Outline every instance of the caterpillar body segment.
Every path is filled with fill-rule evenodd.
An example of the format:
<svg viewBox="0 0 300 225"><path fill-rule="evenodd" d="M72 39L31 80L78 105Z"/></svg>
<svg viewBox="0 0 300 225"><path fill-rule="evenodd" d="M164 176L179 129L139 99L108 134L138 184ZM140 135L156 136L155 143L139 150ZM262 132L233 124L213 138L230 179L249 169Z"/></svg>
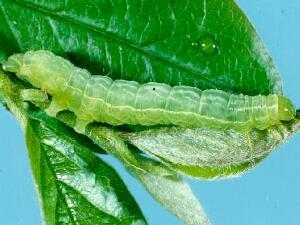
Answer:
<svg viewBox="0 0 300 225"><path fill-rule="evenodd" d="M50 106L46 111L49 115L54 116L60 111L67 109L75 113L77 117L76 131L83 133L88 122L96 121L116 125L126 124L151 126L159 124L183 126L204 126L216 129L226 129L231 128L241 131L248 131L254 128L264 129L277 123L282 120L291 120L295 114L295 110L290 100L282 96L273 95L265 96L259 95L255 96L235 95L219 90L210 89L202 91L194 87L182 86L172 87L166 84L152 82L144 84L140 84L134 81L118 80L113 80L107 76L91 75L87 70L76 67L67 60L47 51L30 51L24 54L17 54L10 56L8 60L3 66L4 70L16 73L18 77L47 92L53 98Z"/></svg>

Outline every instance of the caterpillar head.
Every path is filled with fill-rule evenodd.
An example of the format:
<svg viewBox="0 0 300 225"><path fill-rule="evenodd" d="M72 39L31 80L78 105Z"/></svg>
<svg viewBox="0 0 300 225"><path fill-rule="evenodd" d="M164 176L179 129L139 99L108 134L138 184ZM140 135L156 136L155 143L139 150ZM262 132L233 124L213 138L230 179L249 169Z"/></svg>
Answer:
<svg viewBox="0 0 300 225"><path fill-rule="evenodd" d="M39 82L37 82L36 77L32 76L31 75L31 71L24 63L24 54L19 53L11 56L8 59L3 65L3 70L10 72L15 73L17 77L28 82L37 87L40 87Z"/></svg>
<svg viewBox="0 0 300 225"><path fill-rule="evenodd" d="M3 64L3 70L10 72L17 73L15 74L20 74L20 70L23 64L23 58L24 54L15 54L11 56L10 56L7 61Z"/></svg>
<svg viewBox="0 0 300 225"><path fill-rule="evenodd" d="M292 103L289 99L282 96L278 96L278 104L279 120L286 121L292 120L295 116L296 112L295 108Z"/></svg>
<svg viewBox="0 0 300 225"><path fill-rule="evenodd" d="M15 54L9 57L7 61L3 64L3 70L14 73L21 79L24 80L29 81L29 71L26 71L26 68L24 68L23 60L24 58L24 54L18 53L20 54Z"/></svg>

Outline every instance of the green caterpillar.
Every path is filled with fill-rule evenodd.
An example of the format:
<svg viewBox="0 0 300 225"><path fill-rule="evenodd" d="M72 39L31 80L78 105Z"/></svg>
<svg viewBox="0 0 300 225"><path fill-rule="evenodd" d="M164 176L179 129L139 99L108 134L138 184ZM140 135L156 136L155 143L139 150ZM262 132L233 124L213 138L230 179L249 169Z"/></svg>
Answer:
<svg viewBox="0 0 300 225"><path fill-rule="evenodd" d="M171 87L166 84L153 82L144 84L140 84L134 81L117 80L113 81L110 77L97 75L92 76L87 70L76 67L68 61L47 51L30 51L24 54L17 54L10 56L8 60L3 66L4 70L16 73L18 77L45 91L52 96L52 101L46 112L53 117L60 111L67 109L75 113L77 117L76 131L83 133L87 124L96 121L115 125L130 124L134 125L138 124L148 126L160 124L171 124L179 126L204 126L215 129L227 129L231 128L241 131L248 131L253 128L266 129L282 120L287 121L294 118L295 110L290 100L282 96L273 95L265 96L257 96L235 95L219 90L206 90L202 91L194 87L182 86Z"/></svg>

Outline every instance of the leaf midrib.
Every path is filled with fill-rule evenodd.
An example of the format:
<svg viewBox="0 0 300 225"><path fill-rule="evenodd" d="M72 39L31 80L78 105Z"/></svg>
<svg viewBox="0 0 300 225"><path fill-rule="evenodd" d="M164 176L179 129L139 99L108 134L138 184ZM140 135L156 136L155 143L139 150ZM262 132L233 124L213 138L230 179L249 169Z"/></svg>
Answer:
<svg viewBox="0 0 300 225"><path fill-rule="evenodd" d="M37 6L38 5L27 3L22 3L18 1L12 1L14 4L29 8L40 13L49 17L53 17L57 19L59 19L63 21L68 21L68 22L78 26L96 33L105 37L106 38L114 40L114 41L119 43L140 53L163 63L170 67L174 67L182 71L189 73L198 78L200 77L202 79L209 83L215 87L219 86L220 88L220 84L216 86L216 83L199 73L181 65L176 64L175 62L169 61L165 59L160 56L153 54L153 52L149 52L142 48L141 48L137 45L130 43L130 40L123 39L119 37L117 37L103 30L102 28L96 27L93 25L87 24L69 17L64 15L58 14L42 8ZM9 20L8 23L10 23Z"/></svg>

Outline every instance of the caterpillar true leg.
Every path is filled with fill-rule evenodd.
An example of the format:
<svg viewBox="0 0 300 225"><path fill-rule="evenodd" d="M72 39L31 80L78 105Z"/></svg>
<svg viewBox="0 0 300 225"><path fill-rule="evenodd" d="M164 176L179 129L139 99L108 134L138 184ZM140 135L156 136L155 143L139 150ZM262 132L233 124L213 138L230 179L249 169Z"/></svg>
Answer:
<svg viewBox="0 0 300 225"><path fill-rule="evenodd" d="M76 123L74 128L76 132L77 131L79 133L84 134L85 132L86 127L89 123L93 122L91 121L79 119L77 117Z"/></svg>
<svg viewBox="0 0 300 225"><path fill-rule="evenodd" d="M38 89L23 89L25 90L21 90L20 95L21 96L19 96L21 100L25 101L42 102L47 102L48 100L48 96L46 92Z"/></svg>
<svg viewBox="0 0 300 225"><path fill-rule="evenodd" d="M49 107L45 110L46 113L51 116L54 117L58 114L57 113L66 109L67 109L67 105L60 100L59 97L53 97Z"/></svg>

